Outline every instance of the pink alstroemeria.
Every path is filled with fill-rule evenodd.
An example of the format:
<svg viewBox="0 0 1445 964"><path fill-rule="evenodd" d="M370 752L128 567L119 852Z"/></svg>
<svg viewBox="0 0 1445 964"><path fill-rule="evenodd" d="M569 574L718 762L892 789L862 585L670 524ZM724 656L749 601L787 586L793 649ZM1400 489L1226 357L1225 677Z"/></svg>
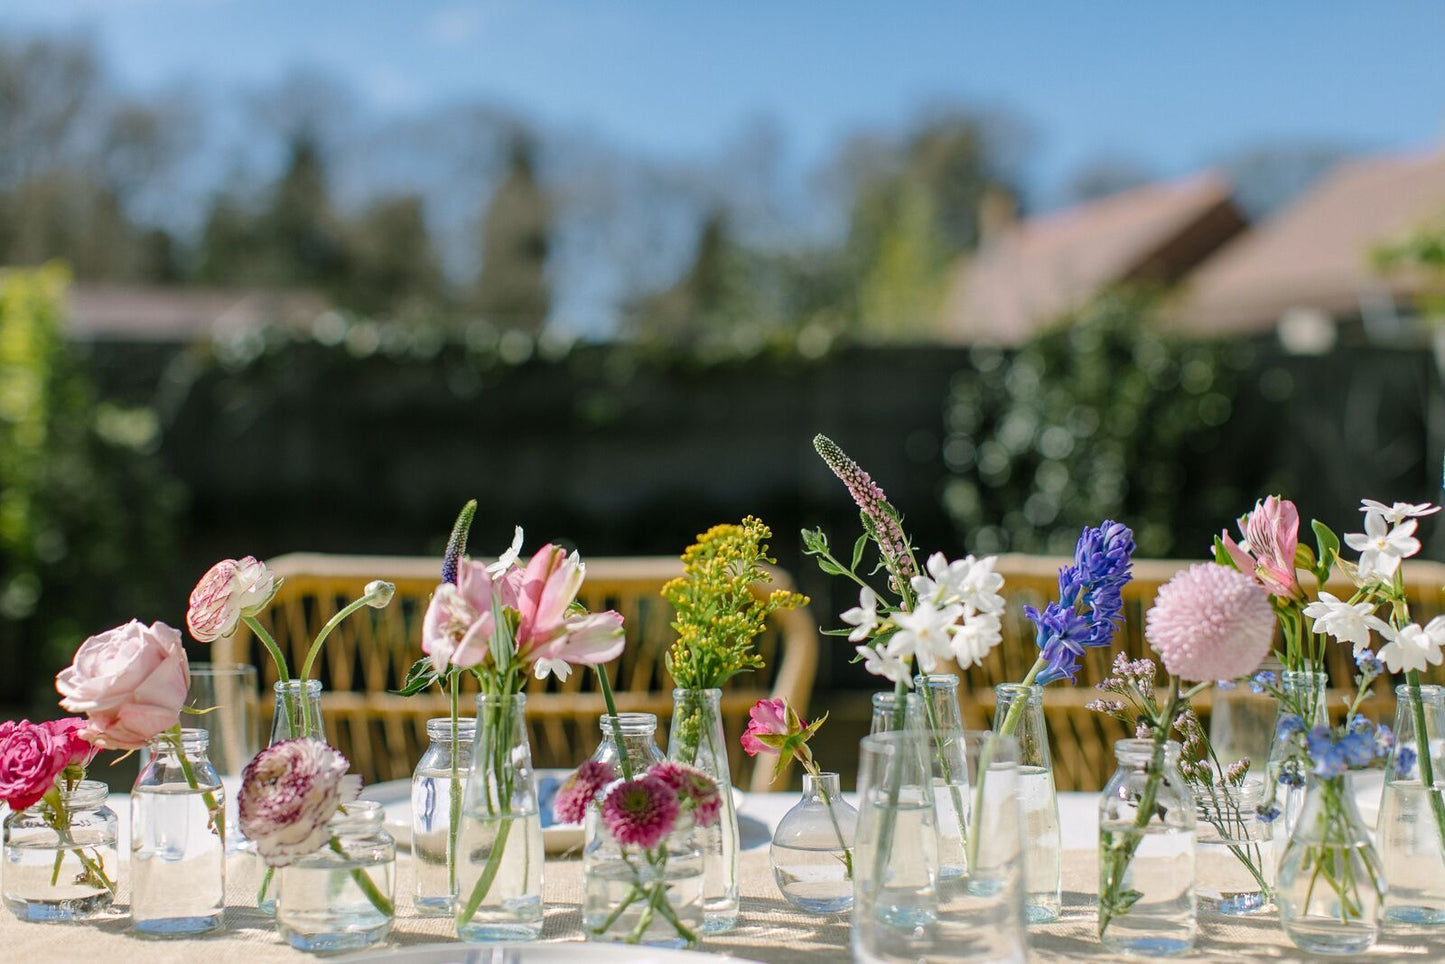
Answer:
<svg viewBox="0 0 1445 964"><path fill-rule="evenodd" d="M439 674L447 672L450 666L470 668L480 664L489 654L495 623L493 612L493 593L510 595L506 581L493 582L484 563L464 560L459 563L456 584L443 583L437 587L424 617L422 633L422 650L431 657L433 667Z"/></svg>
<svg viewBox="0 0 1445 964"><path fill-rule="evenodd" d="M1289 598L1299 598L1302 592L1295 569L1295 558L1298 545L1299 516L1297 508L1291 501L1270 496L1255 505L1254 510L1239 520L1239 528L1245 540L1243 545L1236 543L1227 532L1221 533L1221 541L1235 564L1242 572L1254 576L1272 595Z"/></svg>
<svg viewBox="0 0 1445 964"><path fill-rule="evenodd" d="M523 573L517 599L518 623L515 642L518 654L528 662L546 659L574 664L601 665L619 656L624 644L621 615L613 611L569 614L585 576L585 567L575 553L569 554L562 548L547 543L534 554Z"/></svg>

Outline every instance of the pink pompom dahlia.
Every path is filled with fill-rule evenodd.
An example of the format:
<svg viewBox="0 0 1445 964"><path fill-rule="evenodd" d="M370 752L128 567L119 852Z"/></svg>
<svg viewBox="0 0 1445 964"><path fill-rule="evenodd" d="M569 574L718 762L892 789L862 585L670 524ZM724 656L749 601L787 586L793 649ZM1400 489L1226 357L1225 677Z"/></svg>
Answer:
<svg viewBox="0 0 1445 964"><path fill-rule="evenodd" d="M665 761L655 765L648 771L648 775L662 781L678 796L680 804L693 812L696 825L703 827L709 827L717 820L721 807L722 798L718 785L712 778L696 768L674 761Z"/></svg>
<svg viewBox="0 0 1445 964"><path fill-rule="evenodd" d="M302 738L280 742L262 751L244 768L238 801L240 826L244 835L255 843L258 851L269 867L283 867L322 848L329 838L328 823L342 805L355 799L360 791L360 777L348 777L349 762L339 751L318 739Z"/></svg>
<svg viewBox="0 0 1445 964"><path fill-rule="evenodd" d="M567 779L559 789L553 801L553 813L557 823L572 824L583 822L587 810L603 787L617 779L617 774L610 765L600 761L588 760L581 764Z"/></svg>
<svg viewBox="0 0 1445 964"><path fill-rule="evenodd" d="M1269 651L1276 619L1266 590L1253 577L1214 563L1192 565L1163 585L1146 617L1146 637L1152 648L1158 652L1166 669L1177 678L1198 681L1239 679L1255 671Z"/></svg>
<svg viewBox="0 0 1445 964"><path fill-rule="evenodd" d="M608 831L620 845L653 849L675 828L681 808L677 794L662 780L650 774L634 780L618 782L609 790L602 803L602 819Z"/></svg>

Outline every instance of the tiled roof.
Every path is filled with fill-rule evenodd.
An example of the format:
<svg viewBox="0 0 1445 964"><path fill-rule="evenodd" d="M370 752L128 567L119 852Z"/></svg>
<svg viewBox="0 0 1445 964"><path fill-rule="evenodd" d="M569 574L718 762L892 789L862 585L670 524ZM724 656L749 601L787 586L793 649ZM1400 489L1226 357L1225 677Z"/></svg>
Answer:
<svg viewBox="0 0 1445 964"><path fill-rule="evenodd" d="M71 288L67 326L71 337L89 340L159 341L185 342L208 339L223 332L259 327L264 324L309 321L328 307L321 297L303 292L268 290L179 288L77 283Z"/></svg>

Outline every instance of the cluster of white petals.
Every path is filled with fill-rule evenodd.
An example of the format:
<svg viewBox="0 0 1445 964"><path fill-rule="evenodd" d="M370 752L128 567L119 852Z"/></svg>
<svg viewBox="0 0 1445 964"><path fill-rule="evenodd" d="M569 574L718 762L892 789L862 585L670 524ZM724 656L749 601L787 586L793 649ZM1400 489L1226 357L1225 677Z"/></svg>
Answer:
<svg viewBox="0 0 1445 964"><path fill-rule="evenodd" d="M1365 517L1364 532L1344 534L1344 543L1361 554L1358 563L1358 578L1362 584L1392 580L1402 560L1413 556L1421 550L1421 544L1414 536L1419 518L1439 512L1441 507L1426 503L1422 504L1398 503L1388 506L1374 500L1362 500L1361 510Z"/></svg>

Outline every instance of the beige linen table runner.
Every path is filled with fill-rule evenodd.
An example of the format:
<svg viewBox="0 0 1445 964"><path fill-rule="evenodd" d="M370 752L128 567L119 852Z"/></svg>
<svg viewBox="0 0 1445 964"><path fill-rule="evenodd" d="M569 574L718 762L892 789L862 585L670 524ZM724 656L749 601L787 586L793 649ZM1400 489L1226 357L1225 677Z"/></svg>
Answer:
<svg viewBox="0 0 1445 964"><path fill-rule="evenodd" d="M258 964L326 959L293 950L279 940L272 919L242 906L248 897L238 883L229 887L225 930L204 938L170 941L144 940L131 934L127 917L70 925L22 923L0 910L0 961L45 964L64 962L143 962L147 964L205 964L230 960ZM742 896L740 924L733 932L705 941L704 951L775 964L846 961L850 958L848 917L823 918L796 913L777 895L764 850L742 854ZM1087 852L1064 852L1064 911L1059 922L1030 928L1030 958L1036 961L1090 961L1129 960L1104 954L1094 935L1095 856ZM1202 919L1199 946L1189 960L1226 961L1276 961L1317 960L1297 951L1281 931L1276 914L1253 920ZM581 866L578 860L553 860L546 865L546 940L580 940ZM454 941L450 920L417 918L412 914L409 897L413 883L410 858L403 854L398 861L398 915L388 947ZM1365 961L1445 961L1445 934L1388 928ZM123 875L121 899L128 900Z"/></svg>

